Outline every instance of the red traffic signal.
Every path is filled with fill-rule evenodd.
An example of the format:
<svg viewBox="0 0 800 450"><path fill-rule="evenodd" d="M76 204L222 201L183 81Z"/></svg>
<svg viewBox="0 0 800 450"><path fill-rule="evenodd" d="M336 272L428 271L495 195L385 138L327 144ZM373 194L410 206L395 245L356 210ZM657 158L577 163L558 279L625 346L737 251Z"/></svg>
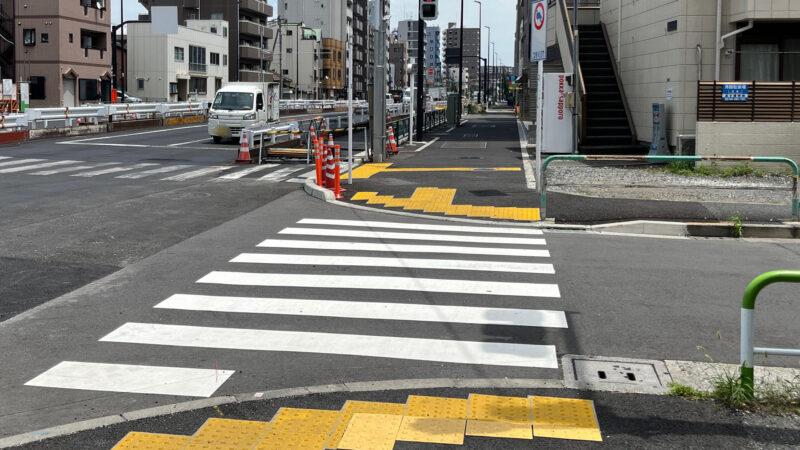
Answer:
<svg viewBox="0 0 800 450"><path fill-rule="evenodd" d="M420 18L423 20L436 20L438 17L438 0L422 0L420 6Z"/></svg>

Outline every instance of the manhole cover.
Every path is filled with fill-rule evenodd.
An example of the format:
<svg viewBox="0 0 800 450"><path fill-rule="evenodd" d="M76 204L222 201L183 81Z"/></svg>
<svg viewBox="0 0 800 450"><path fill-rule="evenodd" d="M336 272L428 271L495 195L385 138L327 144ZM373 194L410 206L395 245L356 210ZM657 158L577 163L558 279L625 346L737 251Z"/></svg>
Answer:
<svg viewBox="0 0 800 450"><path fill-rule="evenodd" d="M660 394L668 392L668 385L672 379L663 361L569 355L565 355L562 360L564 371L564 377L565 385L570 388L625 392Z"/></svg>
<svg viewBox="0 0 800 450"><path fill-rule="evenodd" d="M487 148L487 141L458 142L454 142L445 142L440 148L459 149L483 149Z"/></svg>
<svg viewBox="0 0 800 450"><path fill-rule="evenodd" d="M477 196L482 197L492 197L505 196L509 195L498 190L476 190L474 191L468 191L471 193Z"/></svg>

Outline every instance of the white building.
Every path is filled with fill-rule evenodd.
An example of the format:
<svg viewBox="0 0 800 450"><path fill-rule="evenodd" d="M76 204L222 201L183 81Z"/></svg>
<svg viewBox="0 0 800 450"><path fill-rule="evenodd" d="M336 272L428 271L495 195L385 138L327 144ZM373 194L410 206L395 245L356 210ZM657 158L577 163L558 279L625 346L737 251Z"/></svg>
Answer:
<svg viewBox="0 0 800 450"><path fill-rule="evenodd" d="M284 78L292 81L286 84L292 88L284 88L284 98L291 99L315 99L319 98L322 80L320 76L322 69L322 42L317 30L297 24L285 24L280 27L280 36L277 21L268 23L268 28L273 29L273 35L279 40L274 49L275 53L271 67L276 71L281 70Z"/></svg>
<svg viewBox="0 0 800 450"><path fill-rule="evenodd" d="M216 93L228 80L228 29L228 22L223 20L187 20L187 26L178 26L178 34L166 35L153 34L149 23L136 23L128 25L128 79L127 93L147 101L185 101L189 100L212 101Z"/></svg>

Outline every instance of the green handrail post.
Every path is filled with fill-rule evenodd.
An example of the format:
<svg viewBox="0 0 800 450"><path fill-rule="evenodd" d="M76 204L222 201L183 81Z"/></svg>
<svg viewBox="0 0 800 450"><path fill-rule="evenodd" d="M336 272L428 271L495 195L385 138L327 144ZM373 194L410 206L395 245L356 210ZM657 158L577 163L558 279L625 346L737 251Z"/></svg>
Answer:
<svg viewBox="0 0 800 450"><path fill-rule="evenodd" d="M790 165L793 174L792 197L792 215L795 220L800 221L800 201L798 197L798 178L800 178L800 168L796 162L789 158L784 157L714 156L636 156L614 155L553 155L543 160L541 168L541 179L536 181L540 196L540 216L543 221L546 217L546 167L554 160L624 160L658 162L689 161L749 161L759 163L784 163Z"/></svg>
<svg viewBox="0 0 800 450"><path fill-rule="evenodd" d="M740 333L741 331L740 342L741 384L747 398L751 400L754 398L754 373L753 362L755 349L754 344L754 324L753 319L755 303L758 294L767 286L774 283L800 283L800 271L780 270L767 272L753 279L744 292L741 310ZM784 349L760 349L765 351L769 350L776 354L793 354L800 351Z"/></svg>

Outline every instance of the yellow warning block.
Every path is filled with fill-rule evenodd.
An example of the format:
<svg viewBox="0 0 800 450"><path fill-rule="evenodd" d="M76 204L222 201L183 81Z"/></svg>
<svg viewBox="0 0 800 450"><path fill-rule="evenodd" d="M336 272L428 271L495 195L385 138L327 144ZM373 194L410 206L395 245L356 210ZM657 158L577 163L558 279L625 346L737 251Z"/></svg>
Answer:
<svg viewBox="0 0 800 450"><path fill-rule="evenodd" d="M344 434L352 417L356 414L373 414L402 416L405 408L405 404L375 402L353 401L347 401L341 411L338 422L327 443L326 447L333 449L338 448L339 442Z"/></svg>
<svg viewBox="0 0 800 450"><path fill-rule="evenodd" d="M267 450L310 449L323 448L340 415L340 411L288 408L281 408L272 420L272 424L258 444L254 449Z"/></svg>
<svg viewBox="0 0 800 450"><path fill-rule="evenodd" d="M438 192L440 190L437 188L426 188L416 188L414 192L411 197L411 199L419 201L428 200L432 199Z"/></svg>
<svg viewBox="0 0 800 450"><path fill-rule="evenodd" d="M378 192L358 192L350 199L353 200L368 200L375 196L377 196Z"/></svg>
<svg viewBox="0 0 800 450"><path fill-rule="evenodd" d="M194 435L189 443L190 447L196 444L205 445L222 445L232 448L250 448L258 442L264 433L270 427L270 422L239 420L215 418L209 418L205 423Z"/></svg>
<svg viewBox="0 0 800 450"><path fill-rule="evenodd" d="M512 207L495 207L493 212L492 219L507 219L514 220L516 217L518 208Z"/></svg>
<svg viewBox="0 0 800 450"><path fill-rule="evenodd" d="M382 204L386 203L391 200L394 196L376 196L378 195L371 197L367 202L367 204Z"/></svg>
<svg viewBox="0 0 800 450"><path fill-rule="evenodd" d="M112 448L115 450L165 450L182 449L191 438L190 436L184 436L164 434L147 433L131 431L118 443Z"/></svg>
<svg viewBox="0 0 800 450"><path fill-rule="evenodd" d="M358 413L353 415L345 432L340 442L339 447L345 449L372 450L389 450L393 449L400 426L403 419L403 415L377 414Z"/></svg>
<svg viewBox="0 0 800 450"><path fill-rule="evenodd" d="M411 201L410 199L402 198L392 198L390 201L386 202L384 206L387 207L404 207Z"/></svg>
<svg viewBox="0 0 800 450"><path fill-rule="evenodd" d="M397 441L407 441L459 445L463 445L466 420L462 419L441 418L433 417L415 417L405 416L397 434Z"/></svg>
<svg viewBox="0 0 800 450"><path fill-rule="evenodd" d="M444 213L451 206L450 202L430 202L425 205L424 212L429 213Z"/></svg>
<svg viewBox="0 0 800 450"><path fill-rule="evenodd" d="M602 437L592 401L588 400L546 397L531 396L533 423L533 436L575 440L602 441Z"/></svg>
<svg viewBox="0 0 800 450"><path fill-rule="evenodd" d="M515 220L522 221L540 221L540 213L538 208L517 208Z"/></svg>
<svg viewBox="0 0 800 450"><path fill-rule="evenodd" d="M468 399L462 399L411 395L407 399L405 416L416 417L427 417L451 419L467 419Z"/></svg>
<svg viewBox="0 0 800 450"><path fill-rule="evenodd" d="M494 207L490 206L473 206L467 214L468 217L491 217L494 213Z"/></svg>
<svg viewBox="0 0 800 450"><path fill-rule="evenodd" d="M420 201L411 199L406 205L405 204L404 210L424 210L425 208L429 203L430 202L426 200Z"/></svg>
<svg viewBox="0 0 800 450"><path fill-rule="evenodd" d="M392 165L390 162L386 164L365 164L356 168L352 171L353 179L367 179L383 171Z"/></svg>
<svg viewBox="0 0 800 450"><path fill-rule="evenodd" d="M466 435L506 438L533 439L531 424L531 410L529 398L511 397L471 394L469 398L468 420L466 431Z"/></svg>
<svg viewBox="0 0 800 450"><path fill-rule="evenodd" d="M466 215L472 210L472 205L452 205L444 211L446 215Z"/></svg>

